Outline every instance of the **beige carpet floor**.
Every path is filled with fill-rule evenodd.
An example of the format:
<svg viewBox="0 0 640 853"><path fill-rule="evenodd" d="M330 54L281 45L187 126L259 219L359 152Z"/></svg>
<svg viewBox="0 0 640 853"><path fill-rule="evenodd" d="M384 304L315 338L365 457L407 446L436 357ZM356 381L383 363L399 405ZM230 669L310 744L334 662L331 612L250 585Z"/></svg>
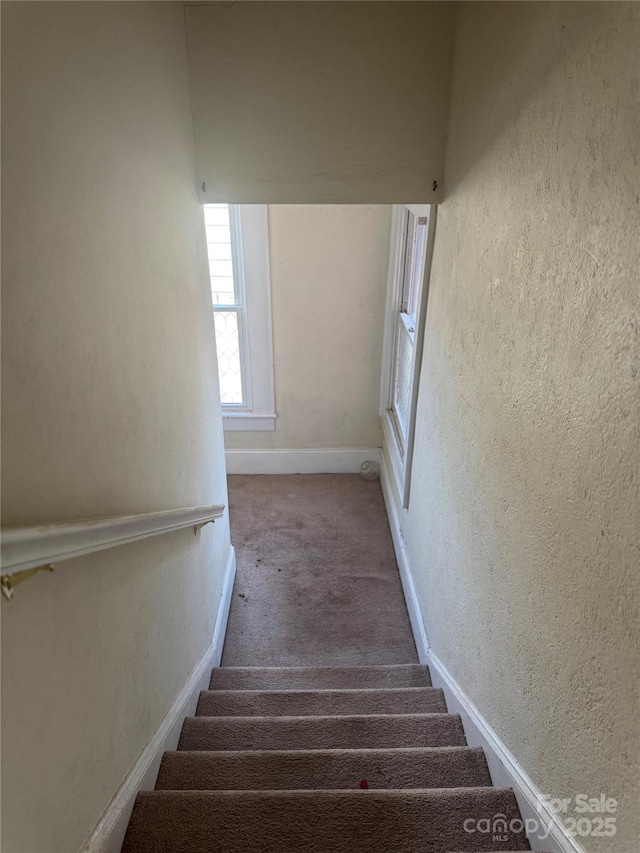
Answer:
<svg viewBox="0 0 640 853"><path fill-rule="evenodd" d="M401 586L379 481L366 481L358 475L237 475L229 477L229 501L232 541L236 549L237 572L222 662L222 666L336 666L415 663L417 658Z"/></svg>

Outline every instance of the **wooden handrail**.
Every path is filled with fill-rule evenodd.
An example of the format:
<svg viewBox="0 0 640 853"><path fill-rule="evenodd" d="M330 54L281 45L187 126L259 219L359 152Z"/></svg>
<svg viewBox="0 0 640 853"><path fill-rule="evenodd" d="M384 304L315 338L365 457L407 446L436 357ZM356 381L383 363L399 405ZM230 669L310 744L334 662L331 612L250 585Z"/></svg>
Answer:
<svg viewBox="0 0 640 853"><path fill-rule="evenodd" d="M0 568L2 590L6 598L11 598L16 585L41 569L52 570L55 563L158 535L192 527L195 535L201 527L223 516L225 505L207 505L126 516L119 516L18 528L5 528L0 533Z"/></svg>

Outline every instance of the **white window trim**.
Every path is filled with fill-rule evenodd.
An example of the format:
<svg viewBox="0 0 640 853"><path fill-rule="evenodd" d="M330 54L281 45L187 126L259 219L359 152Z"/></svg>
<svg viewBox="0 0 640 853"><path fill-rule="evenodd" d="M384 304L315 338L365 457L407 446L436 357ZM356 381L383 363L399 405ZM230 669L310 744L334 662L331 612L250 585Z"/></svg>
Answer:
<svg viewBox="0 0 640 853"><path fill-rule="evenodd" d="M236 412L223 410L223 427L225 431L275 431L275 426L276 414L256 414L251 412L241 411Z"/></svg>
<svg viewBox="0 0 640 853"><path fill-rule="evenodd" d="M387 293L386 301L380 394L380 414L382 423L384 442L391 464L392 474L403 509L408 508L415 432L415 425L421 364L422 360L429 280L435 231L436 205L408 205L394 205L392 218ZM391 411L394 389L394 358L398 325L397 320L401 305L404 256L404 232L405 214L407 209L416 216L427 216L429 221L425 249L424 273L416 308L415 351L411 383L411 404L406 449L404 454L399 440Z"/></svg>
<svg viewBox="0 0 640 853"><path fill-rule="evenodd" d="M268 205L229 205L232 236L233 265L244 316L244 328L240 330L244 405L226 404L222 406L223 427L225 431L273 431L275 427L274 375L268 218Z"/></svg>

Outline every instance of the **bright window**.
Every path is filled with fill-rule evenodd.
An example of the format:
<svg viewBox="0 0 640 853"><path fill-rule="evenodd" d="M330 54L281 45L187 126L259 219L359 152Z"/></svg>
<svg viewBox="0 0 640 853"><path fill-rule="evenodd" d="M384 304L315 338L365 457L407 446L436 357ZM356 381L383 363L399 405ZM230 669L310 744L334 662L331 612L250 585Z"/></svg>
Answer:
<svg viewBox="0 0 640 853"><path fill-rule="evenodd" d="M273 361L272 353L267 209L265 205L204 204L204 212L217 352L220 393L225 429L247 430L274 429Z"/></svg>
<svg viewBox="0 0 640 853"><path fill-rule="evenodd" d="M415 417L426 307L428 268L433 237L434 217L431 205L396 205L393 217L381 392L381 412L386 448L391 461L395 482L404 507L408 506L411 461L415 428Z"/></svg>

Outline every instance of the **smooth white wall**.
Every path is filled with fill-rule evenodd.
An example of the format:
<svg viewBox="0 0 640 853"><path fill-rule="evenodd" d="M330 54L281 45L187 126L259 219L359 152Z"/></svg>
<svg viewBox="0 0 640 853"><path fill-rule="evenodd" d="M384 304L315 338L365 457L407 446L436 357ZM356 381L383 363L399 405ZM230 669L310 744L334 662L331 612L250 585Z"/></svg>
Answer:
<svg viewBox="0 0 640 853"><path fill-rule="evenodd" d="M379 385L391 207L374 205L270 205L269 214L276 418L275 432L226 432L226 448L306 448L377 447L382 442L379 421Z"/></svg>
<svg viewBox="0 0 640 853"><path fill-rule="evenodd" d="M2 3L3 217L2 525L18 525L227 502L204 228L197 195L183 11L180 3ZM2 848L13 853L69 853L80 847L210 643L229 544L227 517L194 536L190 529L69 562L20 586L12 603L2 602Z"/></svg>
<svg viewBox="0 0 640 853"><path fill-rule="evenodd" d="M441 185L450 78L454 4L443 2L243 2L186 5L199 182L207 184L202 200L247 203L381 203L438 201Z"/></svg>
<svg viewBox="0 0 640 853"><path fill-rule="evenodd" d="M543 793L558 797L605 794L619 800L616 839L577 838L589 851L636 850L638 835L638 596L640 425L638 134L639 5L622 3L471 3L462 5L458 17L446 175L449 197L439 209L419 398L410 508L404 520L407 546L428 634L435 652Z"/></svg>

